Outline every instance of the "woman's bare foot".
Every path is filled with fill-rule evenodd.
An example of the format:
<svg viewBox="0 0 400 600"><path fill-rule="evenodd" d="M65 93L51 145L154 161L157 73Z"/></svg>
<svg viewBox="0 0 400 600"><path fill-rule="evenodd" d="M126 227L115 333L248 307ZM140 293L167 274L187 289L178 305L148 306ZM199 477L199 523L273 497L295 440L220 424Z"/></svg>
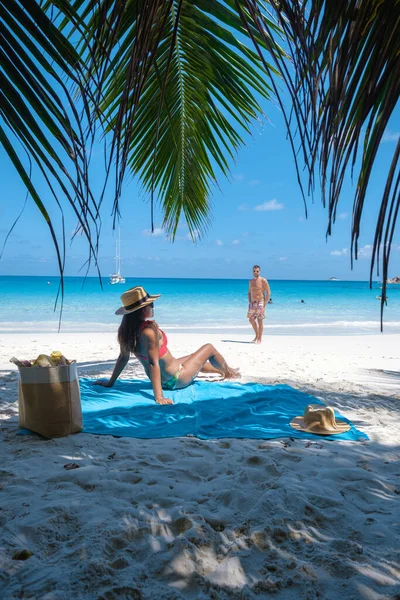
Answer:
<svg viewBox="0 0 400 600"><path fill-rule="evenodd" d="M225 375L225 379L231 379L240 378L241 376L239 368L234 368L228 367L228 369Z"/></svg>

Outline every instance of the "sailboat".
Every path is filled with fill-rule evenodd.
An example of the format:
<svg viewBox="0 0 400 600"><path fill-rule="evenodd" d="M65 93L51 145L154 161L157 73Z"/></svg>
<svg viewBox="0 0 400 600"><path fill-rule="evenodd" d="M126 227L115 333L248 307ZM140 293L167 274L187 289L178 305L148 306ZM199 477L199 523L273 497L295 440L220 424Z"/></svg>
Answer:
<svg viewBox="0 0 400 600"><path fill-rule="evenodd" d="M116 243L116 254L115 258L116 262L116 266L115 273L110 276L110 278L109 282L111 285L116 284L125 283L125 278L121 276L120 271L120 265L121 261L120 254L120 228L118 228L118 233Z"/></svg>

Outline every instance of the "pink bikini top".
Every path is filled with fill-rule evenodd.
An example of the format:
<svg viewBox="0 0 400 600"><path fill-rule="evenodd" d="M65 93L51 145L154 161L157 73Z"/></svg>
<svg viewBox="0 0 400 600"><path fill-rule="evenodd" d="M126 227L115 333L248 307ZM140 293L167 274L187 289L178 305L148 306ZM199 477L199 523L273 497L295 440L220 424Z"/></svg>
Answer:
<svg viewBox="0 0 400 600"><path fill-rule="evenodd" d="M163 358L166 354L168 351L167 345L168 341L165 332L158 328L160 332L162 335L162 343L160 347L159 345L159 358ZM141 324L140 329L141 331L147 326L151 325L155 322L151 321L145 321ZM143 359L147 361L149 357L135 353L136 356Z"/></svg>

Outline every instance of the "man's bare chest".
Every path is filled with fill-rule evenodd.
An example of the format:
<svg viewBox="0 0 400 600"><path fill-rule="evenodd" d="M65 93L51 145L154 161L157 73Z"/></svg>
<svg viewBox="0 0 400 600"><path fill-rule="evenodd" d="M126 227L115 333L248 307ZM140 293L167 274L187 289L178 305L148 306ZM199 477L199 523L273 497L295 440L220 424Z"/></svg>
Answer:
<svg viewBox="0 0 400 600"><path fill-rule="evenodd" d="M263 281L259 279L255 280L254 279L250 281L250 289L254 292L262 292L264 288Z"/></svg>

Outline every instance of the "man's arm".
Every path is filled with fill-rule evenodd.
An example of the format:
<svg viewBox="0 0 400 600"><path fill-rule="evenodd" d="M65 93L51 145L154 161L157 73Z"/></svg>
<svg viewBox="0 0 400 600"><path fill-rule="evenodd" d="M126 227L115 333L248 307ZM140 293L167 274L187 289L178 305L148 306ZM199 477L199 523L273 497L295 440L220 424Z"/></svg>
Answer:
<svg viewBox="0 0 400 600"><path fill-rule="evenodd" d="M267 305L270 298L271 294L270 288L267 280L265 278L264 280L264 307Z"/></svg>
<svg viewBox="0 0 400 600"><path fill-rule="evenodd" d="M248 295L248 301L250 305L251 302L251 283L249 280Z"/></svg>

